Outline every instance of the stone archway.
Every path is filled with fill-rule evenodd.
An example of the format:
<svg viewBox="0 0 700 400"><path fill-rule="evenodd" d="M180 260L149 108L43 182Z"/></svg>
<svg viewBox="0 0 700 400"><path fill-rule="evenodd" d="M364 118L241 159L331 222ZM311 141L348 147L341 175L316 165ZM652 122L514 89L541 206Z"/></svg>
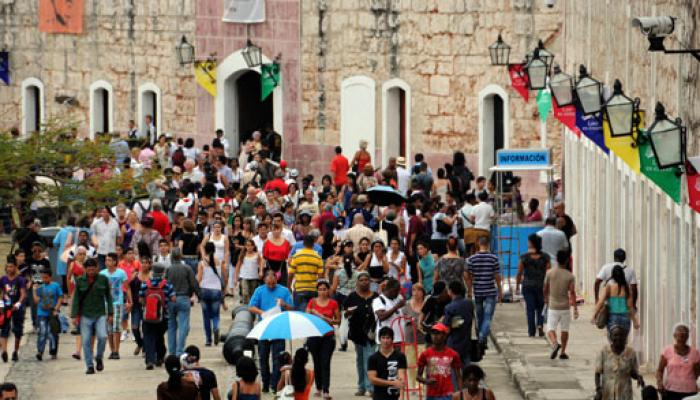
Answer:
<svg viewBox="0 0 700 400"><path fill-rule="evenodd" d="M490 168L495 165L496 158L495 157L496 151L500 149L505 149L509 147L509 127L510 123L509 112L509 99L508 94L501 86L495 85L489 85L479 93L479 153L478 155L479 163L478 167L480 175L488 178Z"/></svg>

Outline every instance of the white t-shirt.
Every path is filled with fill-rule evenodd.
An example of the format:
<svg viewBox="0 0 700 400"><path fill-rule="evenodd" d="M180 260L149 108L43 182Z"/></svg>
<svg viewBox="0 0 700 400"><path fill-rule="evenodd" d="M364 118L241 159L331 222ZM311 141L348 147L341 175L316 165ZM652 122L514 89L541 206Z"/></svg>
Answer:
<svg viewBox="0 0 700 400"><path fill-rule="evenodd" d="M98 243L97 252L100 255L105 255L116 252L116 245L117 239L120 234L119 225L114 218L110 218L109 222L105 222L103 218L99 218L94 220L91 226L91 230L96 238Z"/></svg>
<svg viewBox="0 0 700 400"><path fill-rule="evenodd" d="M597 278L605 282L612 278L612 271L614 267L618 265L622 267L625 274L625 278L628 285L637 284L636 274L633 268L617 262L613 262L604 265L598 273Z"/></svg>
<svg viewBox="0 0 700 400"><path fill-rule="evenodd" d="M469 228L473 228L474 226L468 219L468 217L471 213L474 207L474 206L466 202L465 203L459 212L459 216L462 222L462 226L466 229Z"/></svg>
<svg viewBox="0 0 700 400"><path fill-rule="evenodd" d="M485 202L481 202L474 206L471 211L470 215L475 217L474 227L478 229L490 230L491 222L492 219L495 215L493 208L490 204Z"/></svg>
<svg viewBox="0 0 700 400"><path fill-rule="evenodd" d="M258 253L262 255L263 251L264 243L268 240L266 239L263 240L260 236L261 235L255 235L252 239L256 246Z"/></svg>
<svg viewBox="0 0 700 400"><path fill-rule="evenodd" d="M382 310L388 310L392 308L403 299L401 295L392 300L382 294L373 300L372 305L373 310L375 313L375 317L377 321L376 332L376 342L380 344L379 332L382 327L389 327L393 329L394 333L394 343L398 343L402 341L402 336L400 326L401 322L397 319L403 315L401 309L396 310L396 312L388 318L381 322L376 315L376 312Z"/></svg>

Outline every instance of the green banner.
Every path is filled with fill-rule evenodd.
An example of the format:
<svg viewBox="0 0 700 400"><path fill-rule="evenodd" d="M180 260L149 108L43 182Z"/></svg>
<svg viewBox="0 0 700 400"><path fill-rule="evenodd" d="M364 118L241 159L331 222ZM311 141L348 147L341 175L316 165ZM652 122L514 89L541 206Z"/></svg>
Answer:
<svg viewBox="0 0 700 400"><path fill-rule="evenodd" d="M650 141L646 139L645 143L639 144L640 169L643 174L657 185L677 203L680 203L681 181L681 177L676 175L676 168L659 169Z"/></svg>
<svg viewBox="0 0 700 400"><path fill-rule="evenodd" d="M264 101L274 90L278 86L281 77L280 64L276 63L269 64L261 64L261 101Z"/></svg>
<svg viewBox="0 0 700 400"><path fill-rule="evenodd" d="M552 107L552 96L550 90L539 90L536 99L540 119L542 123L546 122L549 113Z"/></svg>

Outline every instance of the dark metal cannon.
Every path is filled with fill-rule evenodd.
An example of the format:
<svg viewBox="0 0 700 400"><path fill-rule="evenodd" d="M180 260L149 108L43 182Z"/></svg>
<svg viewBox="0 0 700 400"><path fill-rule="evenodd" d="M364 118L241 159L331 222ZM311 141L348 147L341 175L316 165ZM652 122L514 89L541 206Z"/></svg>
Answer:
<svg viewBox="0 0 700 400"><path fill-rule="evenodd" d="M226 361L231 365L235 365L238 360L244 353L244 351L250 351L254 356L255 352L255 340L245 338L254 326L255 315L250 312L247 305L242 305L232 310L233 322L227 333L221 340L224 340L223 351L223 355Z"/></svg>

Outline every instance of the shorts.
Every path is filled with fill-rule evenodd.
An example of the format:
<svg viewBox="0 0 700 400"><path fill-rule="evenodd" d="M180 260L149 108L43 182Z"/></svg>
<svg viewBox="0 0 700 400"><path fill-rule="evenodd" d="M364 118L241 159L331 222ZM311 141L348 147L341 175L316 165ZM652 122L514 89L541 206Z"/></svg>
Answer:
<svg viewBox="0 0 700 400"><path fill-rule="evenodd" d="M121 333L121 326L122 316L124 313L124 304L113 304L113 316L112 323L108 325L108 334Z"/></svg>
<svg viewBox="0 0 700 400"><path fill-rule="evenodd" d="M477 237L477 230L474 228L467 228L465 229L464 230L464 239L465 245L473 245L476 243Z"/></svg>
<svg viewBox="0 0 700 400"><path fill-rule="evenodd" d="M568 332L569 330L571 319L571 313L569 309L565 310L555 310L549 309L547 315L547 331L556 331L557 327L560 327L561 332Z"/></svg>
<svg viewBox="0 0 700 400"><path fill-rule="evenodd" d="M25 307L23 306L18 310L13 310L11 317L7 320L5 322L0 332L0 337L5 338L9 338L10 331L14 334L15 338L21 338L23 335L23 330L25 314Z"/></svg>

